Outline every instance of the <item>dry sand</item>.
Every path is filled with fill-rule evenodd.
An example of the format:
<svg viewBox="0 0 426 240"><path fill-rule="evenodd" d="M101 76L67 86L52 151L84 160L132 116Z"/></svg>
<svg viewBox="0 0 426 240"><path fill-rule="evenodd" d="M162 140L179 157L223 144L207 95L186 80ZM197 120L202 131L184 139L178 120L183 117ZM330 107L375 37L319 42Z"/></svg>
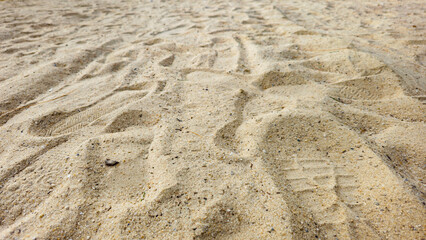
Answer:
<svg viewBox="0 0 426 240"><path fill-rule="evenodd" d="M426 91L425 5L423 0L347 1L294 0L290 1L192 1L5 0L0 5L0 239L330 239L424 239L426 218L425 203L425 101ZM108 159L119 163L110 167L104 163Z"/></svg>

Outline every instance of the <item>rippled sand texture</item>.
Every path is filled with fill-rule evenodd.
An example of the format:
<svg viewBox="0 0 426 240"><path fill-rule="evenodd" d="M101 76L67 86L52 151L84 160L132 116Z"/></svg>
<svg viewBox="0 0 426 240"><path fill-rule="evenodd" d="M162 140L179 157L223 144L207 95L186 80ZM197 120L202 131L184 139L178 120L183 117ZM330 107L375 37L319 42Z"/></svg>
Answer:
<svg viewBox="0 0 426 240"><path fill-rule="evenodd" d="M390 1L319 1L315 0L273 1L200 1L98 1L76 1L0 0L0 237L6 239L375 239L422 239L425 235L425 115L426 86L425 71L425 3L419 0ZM107 159L120 162L114 166L105 165Z"/></svg>

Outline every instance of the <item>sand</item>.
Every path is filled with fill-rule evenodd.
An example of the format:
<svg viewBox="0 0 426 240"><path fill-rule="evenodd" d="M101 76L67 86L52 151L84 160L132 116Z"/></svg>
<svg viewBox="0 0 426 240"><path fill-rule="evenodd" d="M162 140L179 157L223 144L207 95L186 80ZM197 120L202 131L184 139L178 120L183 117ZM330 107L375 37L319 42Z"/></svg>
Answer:
<svg viewBox="0 0 426 240"><path fill-rule="evenodd" d="M0 5L0 239L423 239L426 233L425 182L426 89L425 4L422 0L344 1L331 0L255 1L158 1L71 0L67 1L5 0Z"/></svg>

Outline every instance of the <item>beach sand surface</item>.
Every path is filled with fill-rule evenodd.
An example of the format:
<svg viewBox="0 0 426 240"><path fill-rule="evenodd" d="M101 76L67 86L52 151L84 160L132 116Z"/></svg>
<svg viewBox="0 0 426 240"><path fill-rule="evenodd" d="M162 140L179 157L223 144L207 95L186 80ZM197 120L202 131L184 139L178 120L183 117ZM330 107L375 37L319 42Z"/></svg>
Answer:
<svg viewBox="0 0 426 240"><path fill-rule="evenodd" d="M329 0L257 1L253 0L235 1L216 0L196 1L80 0L58 1L26 0L4 0L0 5L0 239L382 239L425 239L425 227L426 90L425 3L420 0L347 1Z"/></svg>

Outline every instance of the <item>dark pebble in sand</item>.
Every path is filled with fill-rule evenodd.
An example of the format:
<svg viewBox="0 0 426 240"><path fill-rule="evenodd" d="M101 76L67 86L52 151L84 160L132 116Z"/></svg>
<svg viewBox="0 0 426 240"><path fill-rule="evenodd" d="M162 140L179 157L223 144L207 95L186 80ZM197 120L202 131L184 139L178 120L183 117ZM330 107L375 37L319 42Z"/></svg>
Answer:
<svg viewBox="0 0 426 240"><path fill-rule="evenodd" d="M118 164L119 162L114 160L108 159L106 160L105 161L106 166L114 166Z"/></svg>

